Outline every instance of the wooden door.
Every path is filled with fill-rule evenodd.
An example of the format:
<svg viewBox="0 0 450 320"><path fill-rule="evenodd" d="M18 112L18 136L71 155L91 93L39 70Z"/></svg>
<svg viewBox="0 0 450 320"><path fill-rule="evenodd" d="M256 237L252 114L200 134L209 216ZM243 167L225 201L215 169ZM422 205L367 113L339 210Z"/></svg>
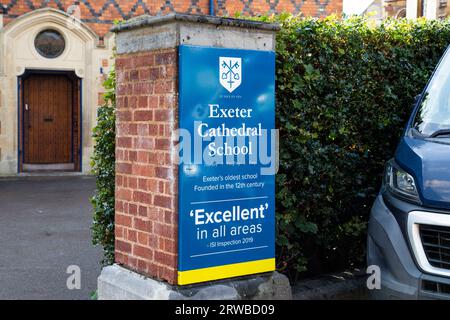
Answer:
<svg viewBox="0 0 450 320"><path fill-rule="evenodd" d="M64 75L44 75L36 74L30 76L23 81L23 150L24 154L23 161L26 164L60 164L73 163L73 83L69 78Z"/></svg>

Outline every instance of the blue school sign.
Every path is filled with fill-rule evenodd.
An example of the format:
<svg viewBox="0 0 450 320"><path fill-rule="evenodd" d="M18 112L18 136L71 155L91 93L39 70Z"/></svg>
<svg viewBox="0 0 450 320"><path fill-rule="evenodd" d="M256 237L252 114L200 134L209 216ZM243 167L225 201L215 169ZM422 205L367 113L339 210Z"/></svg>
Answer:
<svg viewBox="0 0 450 320"><path fill-rule="evenodd" d="M273 52L186 46L179 46L179 125L180 129L179 198L179 284L181 285L271 271L275 269L274 249L275 235L274 169L275 165L274 105L275 93L274 67L275 59Z"/></svg>

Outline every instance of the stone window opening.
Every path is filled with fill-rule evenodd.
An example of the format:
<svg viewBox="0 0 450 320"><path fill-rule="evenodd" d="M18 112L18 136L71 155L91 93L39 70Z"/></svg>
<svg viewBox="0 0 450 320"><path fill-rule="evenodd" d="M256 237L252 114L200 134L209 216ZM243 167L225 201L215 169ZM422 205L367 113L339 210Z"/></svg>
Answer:
<svg viewBox="0 0 450 320"><path fill-rule="evenodd" d="M64 37L60 32L54 29L46 29L40 32L39 32L35 39L34 44L37 51L40 55L44 57L49 59L53 59L59 57L64 52L66 45Z"/></svg>

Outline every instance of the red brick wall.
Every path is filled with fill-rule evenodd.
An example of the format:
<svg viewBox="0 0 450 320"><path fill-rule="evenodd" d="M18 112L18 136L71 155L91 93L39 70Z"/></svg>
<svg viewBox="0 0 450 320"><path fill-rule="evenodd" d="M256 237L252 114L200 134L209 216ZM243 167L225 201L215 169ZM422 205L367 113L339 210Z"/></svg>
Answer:
<svg viewBox="0 0 450 320"><path fill-rule="evenodd" d="M176 49L165 50L120 56L116 59L117 78L119 85L117 89L116 175L116 262L143 274L165 280L172 284L176 284L177 260L177 206L178 202L177 193L177 167L172 161L171 157L173 129L176 125L177 109L176 87Z"/></svg>
<svg viewBox="0 0 450 320"><path fill-rule="evenodd" d="M84 1L66 0L55 0L51 1L37 0L1 0L3 7L5 24L6 24L23 14L44 7L52 7L66 12L73 5L79 6L80 18L101 36L105 35L109 30L114 20L124 20L138 15L147 14L154 15L173 11L187 13L209 14L209 0L145 0L141 3L136 0L115 0L111 3L107 0L88 0ZM247 15L256 15L287 11L295 13L301 13L307 16L325 16L334 13L342 13L343 0L215 0L216 15L233 15L237 13L243 13Z"/></svg>

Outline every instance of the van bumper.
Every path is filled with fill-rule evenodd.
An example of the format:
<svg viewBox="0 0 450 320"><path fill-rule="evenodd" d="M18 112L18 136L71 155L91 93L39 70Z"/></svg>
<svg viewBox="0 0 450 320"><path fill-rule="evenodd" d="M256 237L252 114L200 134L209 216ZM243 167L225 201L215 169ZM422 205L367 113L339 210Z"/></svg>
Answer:
<svg viewBox="0 0 450 320"><path fill-rule="evenodd" d="M450 299L450 294L442 293L441 290L433 290L433 284L437 284L438 288L450 286L450 278L425 274L418 268L413 257L407 240L404 231L396 218L386 205L381 195L377 197L372 209L369 224L367 247L367 262L369 266L375 265L379 267L381 271L381 290L374 289L370 291L372 299ZM408 211L403 214L407 215Z"/></svg>

